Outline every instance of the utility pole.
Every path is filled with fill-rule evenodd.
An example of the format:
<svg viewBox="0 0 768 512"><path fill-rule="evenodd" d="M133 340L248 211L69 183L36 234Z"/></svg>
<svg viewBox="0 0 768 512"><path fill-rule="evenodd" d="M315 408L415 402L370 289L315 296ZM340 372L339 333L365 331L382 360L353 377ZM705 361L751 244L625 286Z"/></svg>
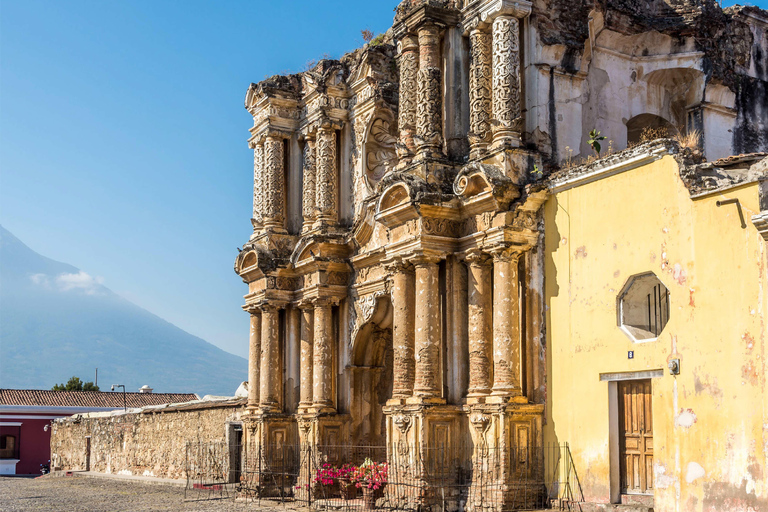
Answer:
<svg viewBox="0 0 768 512"><path fill-rule="evenodd" d="M97 388L98 386L98 368L96 368L95 371L95 380L94 384Z"/></svg>
<svg viewBox="0 0 768 512"><path fill-rule="evenodd" d="M126 396L125 386L123 385L112 385L111 387L111 391L115 391L113 390L117 387L122 387L123 391L123 396L124 408L124 412L125 410L127 413Z"/></svg>

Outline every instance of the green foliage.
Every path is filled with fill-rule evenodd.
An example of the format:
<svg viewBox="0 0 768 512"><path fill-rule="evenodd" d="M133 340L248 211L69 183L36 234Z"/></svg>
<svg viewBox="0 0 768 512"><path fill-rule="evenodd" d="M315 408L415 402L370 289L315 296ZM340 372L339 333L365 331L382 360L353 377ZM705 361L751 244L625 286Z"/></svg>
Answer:
<svg viewBox="0 0 768 512"><path fill-rule="evenodd" d="M378 46L382 44L384 40L384 34L380 34L371 40L369 46L372 47Z"/></svg>
<svg viewBox="0 0 768 512"><path fill-rule="evenodd" d="M83 383L79 377L73 375L66 384L56 384L51 390L58 391L99 391L99 387L92 382L87 382Z"/></svg>
<svg viewBox="0 0 768 512"><path fill-rule="evenodd" d="M606 137L600 135L600 132L593 128L589 133L589 138L588 143L599 157L601 149L601 145L600 145L599 141L605 140Z"/></svg>

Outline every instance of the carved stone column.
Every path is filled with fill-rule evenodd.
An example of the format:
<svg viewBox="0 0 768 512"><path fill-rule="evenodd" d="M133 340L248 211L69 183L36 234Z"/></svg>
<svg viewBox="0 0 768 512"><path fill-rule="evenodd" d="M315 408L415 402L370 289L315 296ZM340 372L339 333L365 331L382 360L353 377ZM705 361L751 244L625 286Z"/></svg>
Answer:
<svg viewBox="0 0 768 512"><path fill-rule="evenodd" d="M491 364L493 336L492 327L491 280L491 262L489 256L481 253L474 253L467 257L468 271L468 290L467 294L468 306L469 384L468 397L487 396L491 390L493 368Z"/></svg>
<svg viewBox="0 0 768 512"><path fill-rule="evenodd" d="M280 136L268 135L264 144L264 171L262 184L263 196L263 218L264 228L268 230L283 230L285 197L284 192L284 141Z"/></svg>
<svg viewBox="0 0 768 512"><path fill-rule="evenodd" d="M313 358L313 406L320 411L329 410L334 411L333 390L333 356L334 346L331 303L320 300L315 304L314 313L314 335Z"/></svg>
<svg viewBox="0 0 768 512"><path fill-rule="evenodd" d="M249 362L249 372L248 379L249 383L247 409L256 409L259 405L259 400L261 356L261 312L257 310L250 312Z"/></svg>
<svg viewBox="0 0 768 512"><path fill-rule="evenodd" d="M264 145L262 141L257 141L252 144L254 152L254 182L253 205L253 213L252 222L255 233L261 230L263 226L263 193L264 155Z"/></svg>
<svg viewBox="0 0 768 512"><path fill-rule="evenodd" d="M261 338L262 345L261 349L260 390L260 407L266 411L278 411L280 402L280 385L282 377L282 367L279 356L279 310L276 306L268 304L262 306L261 325L262 329Z"/></svg>
<svg viewBox="0 0 768 512"><path fill-rule="evenodd" d="M519 21L515 16L505 14L497 16L492 25L493 39L493 146L519 147L520 143L521 103L520 93L521 87L520 73L519 36Z"/></svg>
<svg viewBox="0 0 768 512"><path fill-rule="evenodd" d="M413 392L415 370L414 347L415 310L414 272L404 263L400 262L391 266L393 273L393 288L392 292L393 312L393 391L392 395L396 400L412 396Z"/></svg>
<svg viewBox="0 0 768 512"><path fill-rule="evenodd" d="M315 143L314 136L307 136L305 143L303 155L303 183L302 212L304 221L302 230L306 231L310 229L315 219L316 199L316 168Z"/></svg>
<svg viewBox="0 0 768 512"><path fill-rule="evenodd" d="M421 257L414 260L415 272L415 372L414 395L424 399L440 399L442 394L440 368L441 321L439 304L438 269L439 258Z"/></svg>
<svg viewBox="0 0 768 512"><path fill-rule="evenodd" d="M491 133L492 89L491 85L493 76L491 35L485 30L475 27L470 31L470 53L471 57L470 70L470 84L469 88L470 102L470 132L468 136L471 148L470 158L474 159L479 158L488 145Z"/></svg>
<svg viewBox="0 0 768 512"><path fill-rule="evenodd" d="M418 38L420 58L419 65L417 95L417 129L416 142L420 157L433 157L440 156L442 145L442 78L439 47L440 43L439 37L440 33L439 27L428 23L418 29Z"/></svg>
<svg viewBox="0 0 768 512"><path fill-rule="evenodd" d="M313 328L313 306L310 304L301 304L302 315L301 320L300 349L300 401L299 406L301 410L312 406L313 402Z"/></svg>
<svg viewBox="0 0 768 512"><path fill-rule="evenodd" d="M418 39L415 35L407 34L400 40L400 57L399 62L400 66L398 122L400 133L398 148L398 153L401 163L409 163L416 149L414 135L416 130L417 92L418 82L417 77L419 69L419 46Z"/></svg>
<svg viewBox="0 0 768 512"><path fill-rule="evenodd" d="M521 395L520 368L520 322L519 299L518 264L519 253L511 249L506 248L494 251L493 336L493 365L494 376L492 394L505 397Z"/></svg>
<svg viewBox="0 0 768 512"><path fill-rule="evenodd" d="M334 128L329 125L324 125L318 130L317 137L316 160L317 169L316 178L316 214L317 222L321 224L335 224L338 218L337 203L337 192L336 138Z"/></svg>

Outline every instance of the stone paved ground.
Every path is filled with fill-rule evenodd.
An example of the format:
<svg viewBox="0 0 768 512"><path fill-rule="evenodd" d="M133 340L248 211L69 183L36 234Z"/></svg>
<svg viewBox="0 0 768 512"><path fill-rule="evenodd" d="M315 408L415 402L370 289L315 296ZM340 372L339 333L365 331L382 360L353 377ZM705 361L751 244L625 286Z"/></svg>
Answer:
<svg viewBox="0 0 768 512"><path fill-rule="evenodd" d="M37 478L0 477L0 511L5 512L50 511L61 512L121 512L176 511L207 512L212 511L239 512L296 510L294 507L270 506L264 502L260 505L226 498L202 499L206 491L188 491L186 500L183 487L113 479L73 476L56 478L49 477Z"/></svg>

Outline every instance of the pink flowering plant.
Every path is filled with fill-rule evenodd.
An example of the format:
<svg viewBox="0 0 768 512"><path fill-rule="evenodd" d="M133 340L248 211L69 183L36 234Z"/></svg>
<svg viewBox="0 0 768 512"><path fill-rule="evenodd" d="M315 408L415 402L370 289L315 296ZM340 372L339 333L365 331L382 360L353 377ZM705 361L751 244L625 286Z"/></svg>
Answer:
<svg viewBox="0 0 768 512"><path fill-rule="evenodd" d="M356 468L348 464L345 464L340 467L334 466L326 462L316 473L313 481L314 483L326 486L332 486L344 479L350 479Z"/></svg>
<svg viewBox="0 0 768 512"><path fill-rule="evenodd" d="M369 458L366 458L363 464L355 468L351 475L351 479L358 488L366 488L376 490L382 488L387 484L388 474L388 466L386 462L378 463L373 461Z"/></svg>

